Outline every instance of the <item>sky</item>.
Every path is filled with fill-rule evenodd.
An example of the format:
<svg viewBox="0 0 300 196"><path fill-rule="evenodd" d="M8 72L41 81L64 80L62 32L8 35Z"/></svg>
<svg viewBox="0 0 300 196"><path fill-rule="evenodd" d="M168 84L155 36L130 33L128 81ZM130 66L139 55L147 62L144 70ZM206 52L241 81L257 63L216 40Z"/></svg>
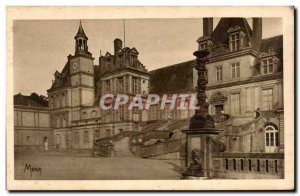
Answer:
<svg viewBox="0 0 300 196"><path fill-rule="evenodd" d="M20 93L27 95L33 92L40 94L46 95L48 90L51 86L55 71L61 72L67 61L67 56L75 53L75 42L74 37L77 32L79 24L79 19L77 20L20 20L14 21L13 30L13 52L14 94ZM145 65L148 70L151 70L194 59L192 54L198 47L196 41L202 34L202 18L192 18L190 19L131 19L125 20L125 33L126 47L135 47L139 52L139 60ZM109 20L82 20L82 24L85 32L88 37L88 43L89 51L93 54L95 66L99 64L98 59L100 52L104 55L107 51L113 54L113 39L118 38L124 40L124 35L123 20ZM263 38L266 38L282 34L282 20L279 18L263 18ZM219 19L217 17L214 21L214 28L217 24ZM252 19L246 19L251 27Z"/></svg>

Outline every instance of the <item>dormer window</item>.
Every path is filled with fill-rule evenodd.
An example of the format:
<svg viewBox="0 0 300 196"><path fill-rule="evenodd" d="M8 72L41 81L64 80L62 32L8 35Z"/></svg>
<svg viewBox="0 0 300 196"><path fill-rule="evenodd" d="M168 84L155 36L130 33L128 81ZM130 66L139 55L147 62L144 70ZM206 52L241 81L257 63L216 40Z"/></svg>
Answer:
<svg viewBox="0 0 300 196"><path fill-rule="evenodd" d="M261 66L262 68L261 73L264 75L268 74L272 74L274 71L274 62L273 58L270 58L262 60L262 66Z"/></svg>
<svg viewBox="0 0 300 196"><path fill-rule="evenodd" d="M208 46L207 42L203 42L205 43L201 43L199 46L200 48L198 49L203 50L204 50L208 48Z"/></svg>
<svg viewBox="0 0 300 196"><path fill-rule="evenodd" d="M235 34L230 35L230 51L236 51L240 49L240 35L239 33L235 33Z"/></svg>
<svg viewBox="0 0 300 196"><path fill-rule="evenodd" d="M106 60L108 68L110 69L112 65L111 60L112 59L108 59Z"/></svg>
<svg viewBox="0 0 300 196"><path fill-rule="evenodd" d="M211 37L203 36L199 38L198 37L197 43L198 41L198 50L205 50L210 48L211 45L212 47L212 42L210 38Z"/></svg>
<svg viewBox="0 0 300 196"><path fill-rule="evenodd" d="M123 65L124 60L123 59L123 55L119 55L119 62L120 66Z"/></svg>
<svg viewBox="0 0 300 196"><path fill-rule="evenodd" d="M273 53L274 51L275 50L271 47L269 48L268 49L268 53Z"/></svg>
<svg viewBox="0 0 300 196"><path fill-rule="evenodd" d="M134 67L138 66L137 65L137 56L136 55L132 55L130 56L132 65Z"/></svg>

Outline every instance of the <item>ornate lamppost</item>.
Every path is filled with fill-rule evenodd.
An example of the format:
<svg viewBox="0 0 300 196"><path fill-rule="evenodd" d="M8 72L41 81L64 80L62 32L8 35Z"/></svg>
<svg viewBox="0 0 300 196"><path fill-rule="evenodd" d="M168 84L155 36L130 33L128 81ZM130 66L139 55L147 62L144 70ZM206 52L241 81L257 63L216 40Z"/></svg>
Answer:
<svg viewBox="0 0 300 196"><path fill-rule="evenodd" d="M211 136L218 135L221 131L220 129L216 129L215 126L213 117L208 113L208 107L209 105L206 101L206 93L207 75L206 66L208 59L209 51L205 50L201 50L193 53L196 58L197 63L195 68L196 68L198 75L197 85L196 89L197 93L197 105L199 108L195 110L195 114L190 121L189 129L185 130L187 144L186 149L186 160L185 165L187 168L183 173L183 178L192 179L206 179L211 178L213 174L212 161L212 140Z"/></svg>

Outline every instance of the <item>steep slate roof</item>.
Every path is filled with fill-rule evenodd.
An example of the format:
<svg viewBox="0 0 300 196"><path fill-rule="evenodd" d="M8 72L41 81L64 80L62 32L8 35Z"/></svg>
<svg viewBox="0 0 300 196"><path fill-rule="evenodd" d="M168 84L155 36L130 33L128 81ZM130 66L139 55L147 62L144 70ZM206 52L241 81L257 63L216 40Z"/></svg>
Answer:
<svg viewBox="0 0 300 196"><path fill-rule="evenodd" d="M75 38L78 37L83 37L87 39L88 39L88 38L85 33L82 26L81 21L80 22L80 23L78 31L75 37Z"/></svg>
<svg viewBox="0 0 300 196"><path fill-rule="evenodd" d="M222 43L223 44L228 45L229 35L227 32L231 27L240 26L249 38L252 38L252 31L246 19L244 18L221 18L218 24L212 33L211 39L214 44L218 44Z"/></svg>
<svg viewBox="0 0 300 196"><path fill-rule="evenodd" d="M59 80L55 79L55 80L50 89L48 90L54 90L52 89L68 86L70 86L70 65L69 60L64 67L61 73L61 79Z"/></svg>
<svg viewBox="0 0 300 196"><path fill-rule="evenodd" d="M273 37L262 39L260 51L266 53L268 53L269 48L272 48L275 53L276 53L276 57L282 62L283 58L283 35L278 35Z"/></svg>
<svg viewBox="0 0 300 196"><path fill-rule="evenodd" d="M185 62L165 67L155 70L148 72L151 74L150 77L150 93L155 93L159 94L166 93L177 93L182 92L193 91L194 90L193 83L193 71L195 63L195 60Z"/></svg>
<svg viewBox="0 0 300 196"><path fill-rule="evenodd" d="M39 107L46 107L48 106L41 104L43 103L39 103L31 99L30 96L26 96L19 93L19 94L14 95L14 105L30 106Z"/></svg>
<svg viewBox="0 0 300 196"><path fill-rule="evenodd" d="M261 56L267 55L269 54L269 50L271 47L272 51L273 52L274 52L276 57L279 59L277 70L278 71L280 72L283 71L283 36L281 35L277 35L279 36L269 37L271 38L262 39L260 51L261 52ZM257 67L256 65L256 69L258 69Z"/></svg>

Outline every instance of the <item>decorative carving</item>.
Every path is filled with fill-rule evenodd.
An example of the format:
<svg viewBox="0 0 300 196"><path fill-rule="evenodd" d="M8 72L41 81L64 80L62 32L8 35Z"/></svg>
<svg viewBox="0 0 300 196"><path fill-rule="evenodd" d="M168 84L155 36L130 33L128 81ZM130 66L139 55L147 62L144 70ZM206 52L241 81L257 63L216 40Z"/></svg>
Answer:
<svg viewBox="0 0 300 196"><path fill-rule="evenodd" d="M240 26L234 26L236 27L232 27L228 29L227 33L232 33L238 31L242 29Z"/></svg>
<svg viewBox="0 0 300 196"><path fill-rule="evenodd" d="M198 148L194 148L196 149L192 150L192 158L193 162L189 165L188 169L183 173L183 175L188 176L198 177L202 177L204 176L201 163L201 153L199 149Z"/></svg>
<svg viewBox="0 0 300 196"><path fill-rule="evenodd" d="M204 36L202 36L198 38L197 41L198 43L203 42L211 39L209 38L211 37Z"/></svg>
<svg viewBox="0 0 300 196"><path fill-rule="evenodd" d="M227 100L227 96L223 93L219 91L214 93L213 93L210 99L210 103L213 104L222 104Z"/></svg>
<svg viewBox="0 0 300 196"><path fill-rule="evenodd" d="M214 121L213 117L208 114L208 108L209 104L206 101L207 96L205 95L207 80L207 73L206 66L205 66L208 61L208 58L209 52L205 50L203 51L197 51L193 54L198 58L196 60L197 64L195 67L198 73L197 88L196 86L197 96L197 106L200 108L195 110L195 115L191 118L190 123L190 129L193 129L198 130L202 128L215 128Z"/></svg>

